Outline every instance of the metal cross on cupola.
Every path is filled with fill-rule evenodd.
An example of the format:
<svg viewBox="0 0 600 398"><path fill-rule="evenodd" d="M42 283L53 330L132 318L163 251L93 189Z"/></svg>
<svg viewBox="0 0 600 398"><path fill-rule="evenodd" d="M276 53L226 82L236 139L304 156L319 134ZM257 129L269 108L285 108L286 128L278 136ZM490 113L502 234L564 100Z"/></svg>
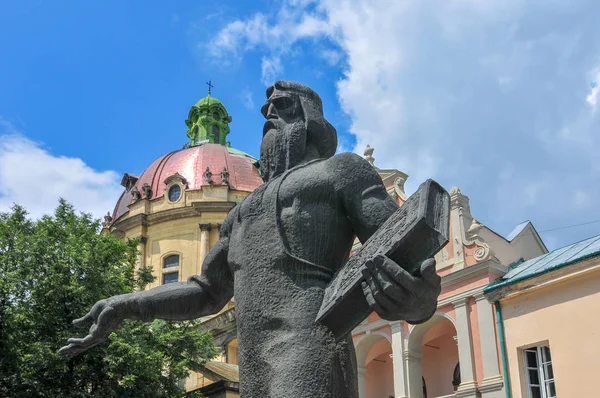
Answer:
<svg viewBox="0 0 600 398"><path fill-rule="evenodd" d="M208 93L210 96L211 92L211 89L214 87L211 80L210 80L207 82L206 83L208 87Z"/></svg>

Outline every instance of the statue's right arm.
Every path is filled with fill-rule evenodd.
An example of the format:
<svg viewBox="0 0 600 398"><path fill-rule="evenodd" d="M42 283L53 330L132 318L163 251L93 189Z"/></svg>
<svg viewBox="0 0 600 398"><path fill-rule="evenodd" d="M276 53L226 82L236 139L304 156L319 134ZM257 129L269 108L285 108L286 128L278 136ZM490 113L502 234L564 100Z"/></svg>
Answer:
<svg viewBox="0 0 600 398"><path fill-rule="evenodd" d="M89 334L83 338L72 338L68 340L69 345L61 348L59 352L68 357L72 357L106 340L112 331L125 319L148 321L156 319L175 320L189 320L216 313L233 297L233 279L227 261L231 223L227 221L232 217L227 217L221 228L221 236L219 240L208 253L203 263L201 274L190 278L187 282L172 283L159 286L149 290L115 296L97 302L86 315L73 321L76 326L89 328Z"/></svg>

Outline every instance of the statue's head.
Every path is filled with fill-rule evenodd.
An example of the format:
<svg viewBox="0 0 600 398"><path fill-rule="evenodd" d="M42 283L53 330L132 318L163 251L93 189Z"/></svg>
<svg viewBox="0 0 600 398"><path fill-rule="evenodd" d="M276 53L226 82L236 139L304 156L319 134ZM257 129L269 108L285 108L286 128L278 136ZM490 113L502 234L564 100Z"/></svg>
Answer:
<svg viewBox="0 0 600 398"><path fill-rule="evenodd" d="M266 181L288 169L302 163L309 157L328 158L334 155L337 147L337 133L334 127L324 118L321 99L317 93L310 88L298 83L286 81L277 81L274 85L267 88L267 101L260 110L266 119L263 130L263 139L261 144L260 163L263 174L263 179Z"/></svg>

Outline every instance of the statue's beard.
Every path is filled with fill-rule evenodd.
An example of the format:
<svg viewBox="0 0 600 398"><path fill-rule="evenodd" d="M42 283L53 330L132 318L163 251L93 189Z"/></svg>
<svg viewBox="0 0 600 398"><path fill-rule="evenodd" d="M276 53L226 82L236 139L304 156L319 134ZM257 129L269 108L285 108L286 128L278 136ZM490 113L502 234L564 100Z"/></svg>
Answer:
<svg viewBox="0 0 600 398"><path fill-rule="evenodd" d="M260 159L260 164L264 181L266 181L279 175L291 168L301 163L304 157L306 148L306 128L305 124L302 120L288 124L280 120L272 120L266 121L264 131L265 133L261 144Z"/></svg>

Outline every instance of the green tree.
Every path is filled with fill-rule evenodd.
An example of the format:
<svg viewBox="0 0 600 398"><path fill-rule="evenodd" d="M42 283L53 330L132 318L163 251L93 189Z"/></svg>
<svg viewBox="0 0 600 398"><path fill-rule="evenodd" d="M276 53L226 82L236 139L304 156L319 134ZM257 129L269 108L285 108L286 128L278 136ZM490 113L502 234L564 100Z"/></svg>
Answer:
<svg viewBox="0 0 600 398"><path fill-rule="evenodd" d="M56 352L73 335L84 335L85 331L71 325L72 320L85 314L97 300L117 294L129 293L144 286L153 279L149 268L136 272L137 240L117 240L112 235L99 233L100 223L86 214L77 215L71 205L61 200L53 216L45 216L36 221L30 220L22 207L15 205L10 212L0 213L0 397L176 397L184 395L179 382L189 374L188 369L195 370L218 353L210 335L201 335L196 332L197 322L171 322L157 321L147 324L126 320L105 343L94 348L85 354L68 360Z"/></svg>

